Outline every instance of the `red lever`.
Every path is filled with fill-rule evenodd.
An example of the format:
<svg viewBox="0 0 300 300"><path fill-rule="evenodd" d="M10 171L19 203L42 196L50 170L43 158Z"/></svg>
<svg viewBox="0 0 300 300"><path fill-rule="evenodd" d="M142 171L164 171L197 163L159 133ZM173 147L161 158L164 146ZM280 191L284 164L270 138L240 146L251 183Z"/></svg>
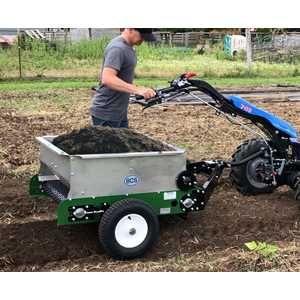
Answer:
<svg viewBox="0 0 300 300"><path fill-rule="evenodd" d="M185 78L189 79L189 78L197 76L198 74L194 72L186 72L185 74Z"/></svg>

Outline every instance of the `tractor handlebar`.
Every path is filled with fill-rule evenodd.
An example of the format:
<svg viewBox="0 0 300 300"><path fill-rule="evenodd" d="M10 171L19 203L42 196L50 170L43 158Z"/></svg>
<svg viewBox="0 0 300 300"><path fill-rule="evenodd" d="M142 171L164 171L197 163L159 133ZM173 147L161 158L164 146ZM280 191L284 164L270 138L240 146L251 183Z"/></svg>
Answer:
<svg viewBox="0 0 300 300"><path fill-rule="evenodd" d="M176 95L177 94L182 93L184 89L189 86L188 79L196 75L197 74L192 72L188 72L183 74L178 78L176 79L171 82L169 87L164 88L156 90L155 89L156 94L155 96L147 100L142 96L138 95L137 95L130 99L132 103L137 103L143 106L144 108L145 109L152 106L157 104L161 104L163 102L168 100L164 100L168 98L169 98L171 93Z"/></svg>

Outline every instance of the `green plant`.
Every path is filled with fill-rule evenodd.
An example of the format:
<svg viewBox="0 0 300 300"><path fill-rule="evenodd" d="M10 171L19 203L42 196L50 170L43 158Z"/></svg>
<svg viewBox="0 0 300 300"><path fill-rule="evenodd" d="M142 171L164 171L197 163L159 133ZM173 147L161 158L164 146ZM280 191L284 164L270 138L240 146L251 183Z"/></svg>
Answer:
<svg viewBox="0 0 300 300"><path fill-rule="evenodd" d="M103 57L105 49L110 40L109 38L105 37L104 38L92 40L85 40L75 43L66 46L65 51L65 56L68 56L73 58L82 59L99 59Z"/></svg>
<svg viewBox="0 0 300 300"><path fill-rule="evenodd" d="M246 51L244 49L241 49L237 52L236 59L240 61L245 61L246 57Z"/></svg>
<svg viewBox="0 0 300 300"><path fill-rule="evenodd" d="M262 242L250 241L252 242L245 243L245 246L251 251L257 252L265 258L268 259L272 259L278 250L278 246L269 244L265 243L267 242Z"/></svg>
<svg viewBox="0 0 300 300"><path fill-rule="evenodd" d="M212 48L211 54L218 60L233 60L233 57L229 54L224 51L224 49L223 42L221 42L217 44Z"/></svg>

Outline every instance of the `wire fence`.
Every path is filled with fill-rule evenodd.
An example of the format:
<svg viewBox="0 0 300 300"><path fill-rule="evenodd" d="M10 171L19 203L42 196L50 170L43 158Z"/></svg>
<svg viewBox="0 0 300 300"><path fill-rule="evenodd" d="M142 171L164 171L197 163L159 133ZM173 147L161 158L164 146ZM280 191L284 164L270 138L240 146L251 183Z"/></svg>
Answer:
<svg viewBox="0 0 300 300"><path fill-rule="evenodd" d="M251 33L252 48L253 58L254 61L260 61L272 63L295 63L299 62L300 58L300 32L284 33L280 34L264 33L255 33Z"/></svg>

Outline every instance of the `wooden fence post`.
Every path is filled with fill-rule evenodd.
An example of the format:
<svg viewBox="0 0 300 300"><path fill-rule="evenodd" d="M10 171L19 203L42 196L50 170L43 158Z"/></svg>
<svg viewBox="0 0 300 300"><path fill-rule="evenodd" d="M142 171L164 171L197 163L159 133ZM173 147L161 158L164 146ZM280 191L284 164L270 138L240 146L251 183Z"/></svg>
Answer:
<svg viewBox="0 0 300 300"><path fill-rule="evenodd" d="M184 43L185 47L188 47L189 43L189 33L185 32L184 35Z"/></svg>
<svg viewBox="0 0 300 300"><path fill-rule="evenodd" d="M172 47L172 32L170 32L169 35L169 46Z"/></svg>
<svg viewBox="0 0 300 300"><path fill-rule="evenodd" d="M18 27L17 31L17 35L18 49L18 55L19 71L19 78L22 79L22 67L21 52L21 45L20 34L20 30Z"/></svg>

